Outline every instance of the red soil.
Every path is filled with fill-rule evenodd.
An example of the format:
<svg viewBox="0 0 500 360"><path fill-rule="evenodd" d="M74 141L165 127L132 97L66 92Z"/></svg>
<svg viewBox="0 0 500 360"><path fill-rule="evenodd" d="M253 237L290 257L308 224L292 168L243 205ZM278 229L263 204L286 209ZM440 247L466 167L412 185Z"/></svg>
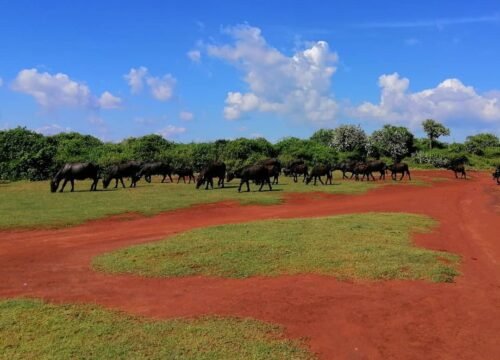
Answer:
<svg viewBox="0 0 500 360"><path fill-rule="evenodd" d="M163 318L212 314L250 317L284 325L287 336L306 339L311 349L324 359L404 358L477 359L500 359L500 218L499 214L500 188L485 174L476 173L471 181L455 180L435 183L432 187L402 186L387 186L357 196L335 195L312 196L308 194L290 195L284 204L273 206L241 206L232 202L199 206L149 217L132 216L128 221L118 218L90 222L79 226L58 230L10 231L0 232L0 297L37 297L57 303L95 303L106 307L155 318ZM260 277L241 280L201 277L149 279L132 276L114 276L94 272L90 267L91 259L98 254L126 246L161 239L178 232L204 226L273 218L311 217L369 211L389 211L427 214L441 222L439 228L431 234L422 234L415 237L417 245L457 253L463 257L462 274L454 284L436 284L422 281L344 282L325 276L306 275L269 278ZM437 176L452 178L449 172L419 172L416 177Z"/></svg>

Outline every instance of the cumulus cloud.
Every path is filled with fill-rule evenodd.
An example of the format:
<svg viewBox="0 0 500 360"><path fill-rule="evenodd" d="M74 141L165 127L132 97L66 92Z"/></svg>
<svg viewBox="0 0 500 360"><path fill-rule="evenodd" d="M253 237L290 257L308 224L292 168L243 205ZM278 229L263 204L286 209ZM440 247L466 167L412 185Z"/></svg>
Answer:
<svg viewBox="0 0 500 360"><path fill-rule="evenodd" d="M179 118L184 121L190 121L194 119L194 114L191 112L185 111L181 111L179 114Z"/></svg>
<svg viewBox="0 0 500 360"><path fill-rule="evenodd" d="M162 101L167 101L172 97L173 93L173 89L177 80L169 74L167 74L162 77L147 77L147 83L150 87L151 93L155 99Z"/></svg>
<svg viewBox="0 0 500 360"><path fill-rule="evenodd" d="M162 136L167 139L175 138L177 136L186 132L186 128L182 127L177 127L173 125L169 125L164 128L158 131L157 134Z"/></svg>
<svg viewBox="0 0 500 360"><path fill-rule="evenodd" d="M208 45L206 49L209 56L225 60L243 72L245 83L249 86L249 91L244 93L237 91L228 92L225 102L224 115L226 119L232 120L237 119L249 112L271 112L287 117L299 118L312 123L320 124L334 120L339 107L330 94L331 79L336 69L335 65L338 60L337 54L331 51L327 42L321 41L310 44L309 47L290 56L286 55L269 45L263 37L259 28L239 24L224 31L234 40L232 44L218 45Z"/></svg>
<svg viewBox="0 0 500 360"><path fill-rule="evenodd" d="M72 128L67 127L63 127L57 124L50 124L41 127L35 130L37 132L46 136L53 135L64 132L70 132Z"/></svg>
<svg viewBox="0 0 500 360"><path fill-rule="evenodd" d="M98 100L99 105L103 108L111 109L120 107L121 103L122 103L122 99L113 95L109 92L105 91Z"/></svg>
<svg viewBox="0 0 500 360"><path fill-rule="evenodd" d="M397 73L383 75L379 77L379 86L381 90L380 102L376 104L366 102L356 107L349 108L347 112L352 116L368 119L376 119L386 122L399 123L415 127L419 125L425 118L435 118L439 120L470 119L486 123L500 122L500 93L494 92L480 94L471 86L466 86L458 79L453 78L444 80L434 88L426 89L419 92L409 92L410 79L401 76Z"/></svg>
<svg viewBox="0 0 500 360"><path fill-rule="evenodd" d="M146 84L148 86L152 96L159 101L167 101L172 97L174 88L177 80L170 74L166 74L160 77L152 76L147 68L143 66L131 69L128 74L124 75L125 80L127 81L133 94L137 94L141 92Z"/></svg>
<svg viewBox="0 0 500 360"><path fill-rule="evenodd" d="M130 87L132 93L138 93L142 91L145 77L147 76L148 70L146 67L140 66L142 67L136 68L132 68L129 72L128 74L124 75L124 77L127 81Z"/></svg>
<svg viewBox="0 0 500 360"><path fill-rule="evenodd" d="M194 62L200 62L201 58L201 52L198 50L192 50L188 52L187 51L187 55L190 60Z"/></svg>
<svg viewBox="0 0 500 360"><path fill-rule="evenodd" d="M40 106L49 109L53 109L61 107L78 107L92 109L107 108L115 108L121 103L121 99L106 91L99 98L92 94L88 86L73 80L67 75L62 73L58 73L53 75L46 72L42 73L35 69L24 69L19 72L12 84L12 90L27 94L33 97Z"/></svg>

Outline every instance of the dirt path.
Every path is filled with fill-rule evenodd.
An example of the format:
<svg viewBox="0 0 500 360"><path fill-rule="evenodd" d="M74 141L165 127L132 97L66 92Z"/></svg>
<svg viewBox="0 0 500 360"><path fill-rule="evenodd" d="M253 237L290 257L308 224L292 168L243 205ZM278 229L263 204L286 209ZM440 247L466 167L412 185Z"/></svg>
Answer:
<svg viewBox="0 0 500 360"><path fill-rule="evenodd" d="M150 217L126 216L92 222L75 227L58 230L0 232L0 297L29 296L59 302L95 303L107 307L156 318L210 314L247 316L284 325L289 337L305 337L312 350L325 359L353 359L394 358L487 359L500 358L500 238L500 190L486 174L476 174L474 180L438 182L433 187L393 186L380 188L363 195L350 196L338 195L299 194L292 196L281 206L242 206L232 203L200 206ZM453 285L413 281L361 282L340 282L328 277L308 275L271 278L252 278L243 280L197 277L175 279L150 279L128 276L111 276L93 272L89 266L92 256L125 246L164 238L169 235L196 227L273 218L309 217L369 211L400 211L427 214L440 221L440 227L432 234L418 235L415 240L421 246L458 253L463 257L462 274ZM431 175L451 178L449 173L437 172ZM421 177L430 172L415 174Z"/></svg>

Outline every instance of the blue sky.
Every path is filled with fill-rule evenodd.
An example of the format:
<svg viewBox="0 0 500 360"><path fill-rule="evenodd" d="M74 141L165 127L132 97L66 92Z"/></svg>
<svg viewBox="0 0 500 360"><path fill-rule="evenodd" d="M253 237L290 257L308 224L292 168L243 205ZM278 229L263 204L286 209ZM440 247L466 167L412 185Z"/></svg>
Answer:
<svg viewBox="0 0 500 360"><path fill-rule="evenodd" d="M103 139L115 141L127 137L157 132L174 141L197 141L227 138L263 136L274 141L286 136L308 137L317 129L347 123L360 124L368 133L386 123L408 126L421 136L420 122L429 116L441 121L452 129L449 141L462 140L468 135L485 131L500 135L500 3L496 1L421 1L417 2L387 1L326 2L322 1L221 1L0 1L0 129L21 125L47 134L72 130L95 135Z"/></svg>

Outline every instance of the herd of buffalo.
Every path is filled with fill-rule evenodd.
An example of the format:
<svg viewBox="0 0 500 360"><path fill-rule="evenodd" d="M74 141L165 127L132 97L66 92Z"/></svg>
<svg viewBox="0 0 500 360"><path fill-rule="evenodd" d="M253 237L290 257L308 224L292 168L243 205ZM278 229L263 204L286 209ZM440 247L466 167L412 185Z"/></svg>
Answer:
<svg viewBox="0 0 500 360"><path fill-rule="evenodd" d="M217 186L223 188L225 180L229 182L235 178L240 179L239 192L244 184L250 192L250 182L260 185L259 192L267 184L268 188L272 191L272 184L278 184L279 175L291 176L296 183L300 176L306 184L313 182L315 186L318 180L321 184L332 184L333 177L332 173L336 170L341 171L343 179L368 180L375 180L373 173L378 174L379 180L385 180L386 173L390 171L392 180L397 180L398 173L400 181L406 176L411 180L409 168L406 163L401 162L388 165L380 159L366 162L354 161L347 161L332 165L321 164L310 167L302 160L295 160L284 166L276 159L267 159L254 164L234 170L227 170L224 162L214 162L204 167L195 178L193 168L174 168L164 162L158 162L144 163L136 161L129 161L101 169L96 165L88 162L76 163L67 163L55 174L50 183L51 192L56 192L61 184L60 192L63 192L68 181L71 185L71 191L74 191L74 180L93 179L90 191L96 191L99 179L101 179L105 190L114 179L116 188L120 182L125 189L124 177L130 179L130 187L136 187L137 182L142 178L150 183L152 176L162 176L162 184L167 178L173 183L172 175L178 175L177 184L182 178L185 184L188 178L188 183L195 182L198 189L205 184L205 189L214 187L213 179L218 178ZM454 172L456 177L466 178L466 172L463 164L454 164L447 167ZM500 167L497 168L492 177L500 184ZM321 178L325 176L325 183Z"/></svg>

